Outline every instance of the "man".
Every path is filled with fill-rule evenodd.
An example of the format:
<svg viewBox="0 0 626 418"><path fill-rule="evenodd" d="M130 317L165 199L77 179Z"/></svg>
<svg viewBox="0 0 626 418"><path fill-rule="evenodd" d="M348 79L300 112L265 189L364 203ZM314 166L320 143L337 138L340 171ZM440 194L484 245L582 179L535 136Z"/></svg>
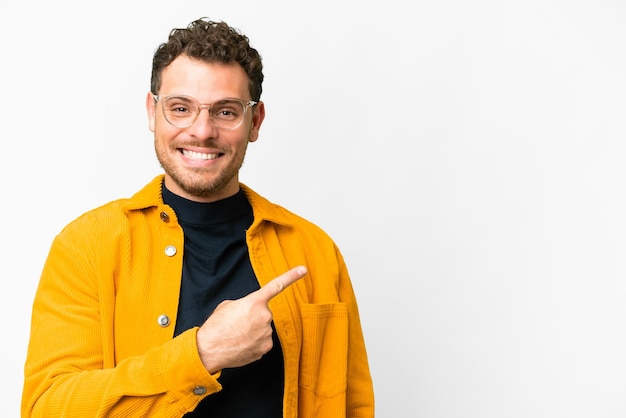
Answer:
<svg viewBox="0 0 626 418"><path fill-rule="evenodd" d="M343 258L332 240L317 226L266 200L238 180L248 143L256 141L266 112L261 97L263 76L261 58L246 36L224 23L199 19L180 29L175 29L154 54L151 85L146 101L150 129L154 134L155 150L164 172L131 198L116 200L82 215L63 229L52 244L34 301L22 403L22 417L374 417L374 394L356 300Z"/></svg>

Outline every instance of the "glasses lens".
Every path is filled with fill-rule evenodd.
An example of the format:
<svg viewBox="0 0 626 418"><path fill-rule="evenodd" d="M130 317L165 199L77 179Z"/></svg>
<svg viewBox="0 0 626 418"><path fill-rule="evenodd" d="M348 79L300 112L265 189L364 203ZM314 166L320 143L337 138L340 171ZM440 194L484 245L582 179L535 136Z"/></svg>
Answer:
<svg viewBox="0 0 626 418"><path fill-rule="evenodd" d="M234 100L221 100L212 104L211 109L211 115L214 122L219 127L227 129L233 129L239 126L243 118L245 110L244 106L241 102Z"/></svg>
<svg viewBox="0 0 626 418"><path fill-rule="evenodd" d="M185 97L174 96L166 98L163 102L163 108L165 117L173 126L181 128L190 126L194 121L198 112L198 105L191 98Z"/></svg>
<svg viewBox="0 0 626 418"><path fill-rule="evenodd" d="M218 127L226 129L235 129L241 125L246 109L243 103L237 100L229 99L220 100L210 105L200 105L195 99L185 96L171 96L162 98L163 110L166 120L175 127L180 128L186 128L192 125L195 121L202 108L209 108L211 120Z"/></svg>

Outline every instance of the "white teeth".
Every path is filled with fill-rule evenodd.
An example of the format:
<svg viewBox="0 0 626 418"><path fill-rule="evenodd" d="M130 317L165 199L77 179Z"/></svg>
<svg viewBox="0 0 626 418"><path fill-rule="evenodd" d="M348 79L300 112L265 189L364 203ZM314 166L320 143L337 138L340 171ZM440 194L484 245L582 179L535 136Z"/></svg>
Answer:
<svg viewBox="0 0 626 418"><path fill-rule="evenodd" d="M196 160L209 160L216 159L219 155L214 153L211 154L196 152L183 149L182 152L185 157Z"/></svg>

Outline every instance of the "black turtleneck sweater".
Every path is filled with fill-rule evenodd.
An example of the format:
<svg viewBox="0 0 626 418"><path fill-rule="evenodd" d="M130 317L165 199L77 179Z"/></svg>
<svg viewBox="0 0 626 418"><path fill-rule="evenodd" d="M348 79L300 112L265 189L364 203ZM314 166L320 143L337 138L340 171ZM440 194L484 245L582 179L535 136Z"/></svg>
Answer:
<svg viewBox="0 0 626 418"><path fill-rule="evenodd" d="M227 299L238 299L258 289L259 285L250 263L245 235L253 220L252 208L242 190L233 196L213 203L201 203L188 200L174 194L163 185L163 202L173 208L184 231L184 249L182 278L177 321L175 327L175 336L194 326L200 326L220 302ZM208 417L233 418L237 417L274 418L282 417L282 402L284 386L284 366L280 343L274 330L274 347L258 361L242 367L222 370L219 380L223 387L222 391L207 396L193 412L187 413L185 417Z"/></svg>

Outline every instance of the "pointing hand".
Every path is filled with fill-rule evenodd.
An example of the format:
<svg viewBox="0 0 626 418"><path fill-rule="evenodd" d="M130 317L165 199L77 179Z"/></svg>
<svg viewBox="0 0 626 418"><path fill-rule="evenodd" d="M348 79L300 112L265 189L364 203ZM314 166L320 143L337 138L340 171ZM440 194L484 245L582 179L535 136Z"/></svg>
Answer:
<svg viewBox="0 0 626 418"><path fill-rule="evenodd" d="M198 331L197 336L197 343L200 356L204 365L210 373L214 373L222 369L243 366L259 359L273 347L271 326L272 316L268 306L269 301L305 275L308 271L303 265L291 269L270 281L266 285L242 298L235 300L226 300L220 303Z"/></svg>

